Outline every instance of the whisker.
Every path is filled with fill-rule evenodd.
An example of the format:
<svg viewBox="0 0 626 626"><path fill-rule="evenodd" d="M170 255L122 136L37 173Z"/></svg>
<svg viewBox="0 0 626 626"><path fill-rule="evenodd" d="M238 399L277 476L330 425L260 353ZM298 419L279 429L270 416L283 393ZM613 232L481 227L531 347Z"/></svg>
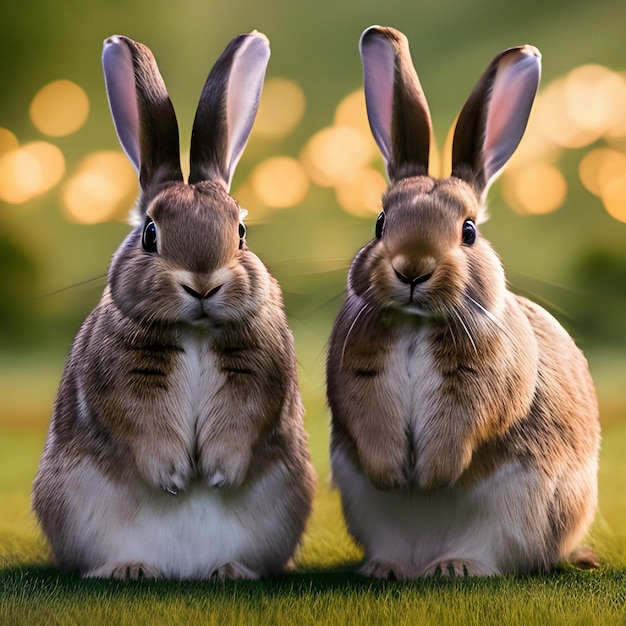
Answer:
<svg viewBox="0 0 626 626"><path fill-rule="evenodd" d="M458 352L458 347L452 326L449 324L447 324L447 327L450 333L451 338L455 348L455 351Z"/></svg>
<svg viewBox="0 0 626 626"><path fill-rule="evenodd" d="M67 286L46 293L41 296L45 298L54 296L79 287L87 285L100 280L107 277L106 273Z"/></svg>
<svg viewBox="0 0 626 626"><path fill-rule="evenodd" d="M369 307L368 303L366 302L358 312L350 326L346 335L342 348L340 363L343 367L343 362L348 341L352 331L360 317Z"/></svg>
<svg viewBox="0 0 626 626"><path fill-rule="evenodd" d="M484 313L488 320L501 331L506 334L506 329L502 326L497 318L487 309L477 301L466 293L462 294L473 304L480 310Z"/></svg>
<svg viewBox="0 0 626 626"><path fill-rule="evenodd" d="M461 325L465 332L472 345L475 352L478 356L478 351L474 341L470 332L467 326L463 320L461 315L454 305L451 305L450 310L455 316Z"/></svg>

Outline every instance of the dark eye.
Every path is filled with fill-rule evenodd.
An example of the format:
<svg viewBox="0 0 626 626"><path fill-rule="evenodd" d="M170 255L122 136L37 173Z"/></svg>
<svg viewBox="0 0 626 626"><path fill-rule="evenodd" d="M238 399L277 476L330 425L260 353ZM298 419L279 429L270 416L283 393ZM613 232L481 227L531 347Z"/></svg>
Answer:
<svg viewBox="0 0 626 626"><path fill-rule="evenodd" d="M144 250L148 252L153 253L157 252L157 231L156 226L154 222L151 218L147 218L144 228L142 238L142 245Z"/></svg>
<svg viewBox="0 0 626 626"><path fill-rule="evenodd" d="M378 216L376 221L375 230L375 235L377 239L381 238L383 233L385 218L385 214L383 210Z"/></svg>
<svg viewBox="0 0 626 626"><path fill-rule="evenodd" d="M462 243L465 245L470 246L474 244L476 240L477 234L477 230L474 221L468 218L463 224L462 231Z"/></svg>
<svg viewBox="0 0 626 626"><path fill-rule="evenodd" d="M246 228L244 224L240 222L238 228L239 235L240 241L239 247L240 249L243 247L243 243L245 239L246 232Z"/></svg>

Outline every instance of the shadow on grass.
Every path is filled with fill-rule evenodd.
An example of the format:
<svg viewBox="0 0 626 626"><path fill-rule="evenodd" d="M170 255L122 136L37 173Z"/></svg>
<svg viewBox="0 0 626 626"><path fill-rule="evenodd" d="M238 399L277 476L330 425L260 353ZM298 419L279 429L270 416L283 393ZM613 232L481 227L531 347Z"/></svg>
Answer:
<svg viewBox="0 0 626 626"><path fill-rule="evenodd" d="M596 571L585 571L568 567L547 572L517 576L500 576L476 578L448 578L436 577L405 581L381 580L366 578L358 574L354 563L345 566L326 569L311 569L259 580L199 581L149 580L123 581L108 579L83 579L78 574L65 572L51 566L13 566L0 569L0 595L17 593L24 600L30 595L39 597L50 594L57 594L67 597L94 597L100 595L108 597L157 597L161 600L176 597L182 593L188 595L231 596L234 592L240 597L258 598L297 597L339 593L350 595L387 596L395 591L401 593L408 591L425 594L445 590L472 593L477 592L496 593L522 587L544 587L567 588L571 591L579 587L587 592L620 586L626 595L626 567L618 568L603 567Z"/></svg>

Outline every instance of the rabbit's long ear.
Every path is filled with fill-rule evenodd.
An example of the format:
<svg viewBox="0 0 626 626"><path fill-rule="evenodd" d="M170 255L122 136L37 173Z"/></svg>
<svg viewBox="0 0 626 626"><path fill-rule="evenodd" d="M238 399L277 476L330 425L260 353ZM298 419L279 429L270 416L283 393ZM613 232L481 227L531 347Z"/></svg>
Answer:
<svg viewBox="0 0 626 626"><path fill-rule="evenodd" d="M192 129L189 184L207 180L221 180L229 190L235 169L248 139L257 111L262 89L264 77L270 54L269 41L263 34L255 31L240 35L230 42L210 72L203 89Z"/></svg>
<svg viewBox="0 0 626 626"><path fill-rule="evenodd" d="M516 149L523 135L539 83L541 68L541 55L534 46L525 45L508 49L495 57L475 87L460 113L455 130L452 151L452 175L471 183L480 195L484 193Z"/></svg>
<svg viewBox="0 0 626 626"><path fill-rule="evenodd" d="M144 190L151 185L173 180L182 180L180 161L178 126L173 108L153 55L147 47L126 37L116 35L105 40L102 57L106 89L113 120L120 143L139 175L141 186Z"/></svg>
<svg viewBox="0 0 626 626"><path fill-rule="evenodd" d="M428 173L429 146L432 126L429 109L417 75L412 63L407 39L401 32L387 27L373 26L364 31L360 40L360 51L363 67L365 98L370 127L385 161L390 181L417 175L424 175Z"/></svg>

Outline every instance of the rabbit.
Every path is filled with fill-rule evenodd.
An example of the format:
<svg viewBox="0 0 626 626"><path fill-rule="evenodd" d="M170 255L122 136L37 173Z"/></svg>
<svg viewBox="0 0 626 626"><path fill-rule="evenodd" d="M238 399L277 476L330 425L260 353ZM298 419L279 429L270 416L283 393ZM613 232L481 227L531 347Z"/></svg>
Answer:
<svg viewBox="0 0 626 626"><path fill-rule="evenodd" d="M300 543L312 505L315 477L303 422L293 338L286 320L279 284L247 246L242 211L229 192L232 176L253 125L270 52L268 38L255 31L233 38L215 64L206 81L193 124L188 184L182 178L176 116L154 58L148 47L120 35L105 40L102 61L109 104L120 143L139 175L141 190L136 209L138 222L113 256L103 297L77 333L62 377L33 490L33 509L50 545L55 565L88 577L128 579L212 579L251 578L279 574L292 567L292 556Z"/></svg>
<svg viewBox="0 0 626 626"><path fill-rule="evenodd" d="M489 186L515 150L523 134L539 82L540 52L528 44L506 50L494 58L462 109L454 133L451 176L440 179L428 175L431 116L411 59L407 38L395 29L375 26L363 32L360 42L367 113L371 130L384 159L390 184L382 198L382 211L375 222L375 237L355 254L348 273L346 300L332 328L327 354L327 396L331 414L331 467L349 532L365 552L360 573L379 578L411 579L427 576L482 576L544 571L568 561L590 569L600 565L592 549L577 546L593 521L597 504L597 476L600 433L597 402L587 363L572 339L551 315L534 303L508 291L501 262L477 226L485 217L485 198Z"/></svg>

